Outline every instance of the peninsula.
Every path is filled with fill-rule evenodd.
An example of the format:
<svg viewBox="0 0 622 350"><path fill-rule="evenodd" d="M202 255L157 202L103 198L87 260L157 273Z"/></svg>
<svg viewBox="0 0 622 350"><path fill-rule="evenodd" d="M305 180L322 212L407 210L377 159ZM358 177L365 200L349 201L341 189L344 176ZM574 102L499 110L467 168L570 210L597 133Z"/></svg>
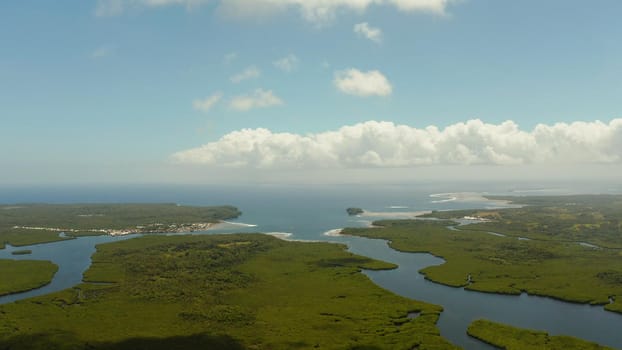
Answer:
<svg viewBox="0 0 622 350"><path fill-rule="evenodd" d="M4 248L4 244L8 243L14 246L20 246L64 240L81 236L104 235L122 235L134 233L189 232L206 230L219 221L237 217L242 214L237 208L230 206L214 206L210 207L188 206L173 204L24 204L22 205L8 205L0 206L0 248Z"/></svg>

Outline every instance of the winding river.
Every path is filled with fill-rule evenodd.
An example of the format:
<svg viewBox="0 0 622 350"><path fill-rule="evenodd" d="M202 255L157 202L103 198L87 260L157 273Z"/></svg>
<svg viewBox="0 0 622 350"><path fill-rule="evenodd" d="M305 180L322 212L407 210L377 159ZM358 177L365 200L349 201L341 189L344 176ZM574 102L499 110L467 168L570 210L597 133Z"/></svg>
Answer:
<svg viewBox="0 0 622 350"><path fill-rule="evenodd" d="M406 297L440 305L445 307L438 323L442 335L454 343L466 349L495 349L466 335L465 330L473 320L483 318L514 325L519 327L545 330L553 334L569 334L616 348L622 348L622 315L604 311L602 307L562 302L549 298L525 295L512 296L482 293L449 287L426 280L418 271L428 266L443 264L444 260L425 253L404 253L391 249L385 240L370 239L355 237L335 237L331 240L347 244L351 252L398 264L399 268L387 271L363 271L369 278L380 286ZM60 268L51 284L36 290L0 297L1 304L49 293L71 287L81 282L82 273L89 267L96 244L131 238L131 236L121 237L98 236L24 247L33 251L31 255L12 256L11 252L17 248L9 246L0 252L0 258L33 259L42 259L54 261Z"/></svg>
<svg viewBox="0 0 622 350"><path fill-rule="evenodd" d="M406 297L440 305L444 308L438 323L441 334L455 344L467 349L495 349L466 335L466 328L475 319L484 318L520 327L543 330L555 335L571 335L612 347L622 349L622 315L605 311L603 307L563 302L549 298L525 295L513 296L477 292L445 286L428 281L418 271L428 266L443 264L444 260L426 253L403 253L391 249L384 240L342 236L325 236L325 232L339 227L368 225L375 218L345 216L344 208L356 204L377 212L397 210L454 209L491 206L485 201L466 203L439 202L430 204L429 192L410 193L397 189L395 193L388 192L386 188L376 193L369 191L363 195L356 191L347 195L336 190L321 194L304 189L297 192L289 189L285 192L276 192L271 187L262 192L237 194L224 190L220 193L209 192L211 200L207 201L195 191L186 193L184 204L212 205L232 202L245 212L240 219L205 233L266 232L290 234L292 239L311 240L322 240L345 243L351 252L398 264L399 268L387 271L362 271L379 286ZM50 260L60 266L51 284L32 291L0 297L0 304L7 303L72 287L81 282L82 274L89 266L97 244L131 238L138 235L121 237L102 236L86 237L58 242L16 248L8 246L0 251L0 259L31 259ZM108 192L97 200L110 202L131 201L154 201L152 197L125 197L110 200ZM13 250L32 249L32 255L10 255ZM71 198L78 203L82 199L75 194ZM160 193L161 198L170 199Z"/></svg>

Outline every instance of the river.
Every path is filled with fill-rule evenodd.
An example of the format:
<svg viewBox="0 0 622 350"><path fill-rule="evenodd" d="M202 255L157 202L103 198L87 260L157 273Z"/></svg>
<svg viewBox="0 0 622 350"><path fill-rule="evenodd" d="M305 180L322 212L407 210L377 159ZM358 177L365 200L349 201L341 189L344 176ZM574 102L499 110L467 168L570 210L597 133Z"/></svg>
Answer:
<svg viewBox="0 0 622 350"><path fill-rule="evenodd" d="M389 248L385 241L351 237L327 236L323 234L333 229L349 226L366 226L376 217L347 217L345 207L356 206L378 213L394 213L398 217L404 217L405 213L423 210L439 210L498 206L502 203L489 202L459 187L422 185L418 186L393 185L389 186L319 186L312 188L299 186L207 187L134 188L131 192L126 189L70 188L20 192L0 189L1 197L5 203L36 202L60 203L73 202L169 202L191 205L209 205L232 204L244 211L241 217L206 233L253 232L288 233L290 239L335 241L347 244L351 252L399 264L399 269L387 271L363 271L369 278L381 287L407 297L444 306L438 325L442 335L455 344L467 349L492 349L494 348L467 336L465 331L470 322L480 317L525 328L544 330L554 334L572 335L616 348L622 349L622 315L604 311L602 307L568 303L548 298L525 295L511 296L474 292L437 284L424 279L418 271L427 266L442 264L443 260L428 254L402 253ZM31 255L12 256L13 246L0 251L0 258L51 260L60 266L51 284L29 292L0 297L0 304L64 289L80 283L83 272L88 268L96 244L131 238L122 237L98 236L18 248L33 250ZM495 193L509 193L507 187L490 189L488 184L486 189ZM471 188L472 192L483 191L481 187Z"/></svg>

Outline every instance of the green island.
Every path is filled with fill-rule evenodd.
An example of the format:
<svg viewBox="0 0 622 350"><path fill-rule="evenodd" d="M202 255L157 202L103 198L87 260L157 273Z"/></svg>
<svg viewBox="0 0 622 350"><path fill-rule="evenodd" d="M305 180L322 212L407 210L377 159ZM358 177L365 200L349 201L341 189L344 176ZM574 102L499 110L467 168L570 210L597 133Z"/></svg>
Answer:
<svg viewBox="0 0 622 350"><path fill-rule="evenodd" d="M585 350L613 350L610 348L582 340L574 337L566 336L552 336L545 332L517 328L507 325L496 323L486 320L475 320L469 327L467 331L470 336L502 349L509 350L564 350L568 349Z"/></svg>
<svg viewBox="0 0 622 350"><path fill-rule="evenodd" d="M16 250L11 253L13 255L28 255L32 253L32 250L26 249L22 249L24 250Z"/></svg>
<svg viewBox="0 0 622 350"><path fill-rule="evenodd" d="M50 283L54 275L58 269L58 266L48 261L14 260L0 259L0 274L3 278L0 278L0 296L5 295L28 291L34 289L41 287Z"/></svg>
<svg viewBox="0 0 622 350"><path fill-rule="evenodd" d="M392 269L395 265L352 254L339 244L284 241L267 235L255 234L147 236L97 246L92 265L85 274L83 283L64 291L0 306L0 348L21 349L195 349L349 349L368 350L391 349L457 349L440 336L435 325L441 311L441 307L400 297L377 286L361 273L360 269Z"/></svg>
<svg viewBox="0 0 622 350"><path fill-rule="evenodd" d="M361 208L354 207L350 207L346 209L346 212L351 216L359 215L364 213L364 210Z"/></svg>
<svg viewBox="0 0 622 350"><path fill-rule="evenodd" d="M610 247L622 246L622 230L618 221L622 214L619 209L622 201L622 196L561 196L553 197L519 198L516 202L528 204L524 208L435 212L426 216L443 219L460 218L467 216L486 218L490 221L456 227L454 222L441 220L389 220L374 222L379 228L351 228L341 231L345 234L388 240L394 249L407 252L427 252L445 259L446 263L421 270L427 279L446 285L484 292L510 294L526 293L580 303L603 304L608 311L622 312L622 250L588 245L583 243L606 243Z"/></svg>
<svg viewBox="0 0 622 350"><path fill-rule="evenodd" d="M10 244L14 246L22 246L59 241L76 237L109 234L114 235L136 233L174 232L189 232L203 230L220 221L237 217L242 213L237 208L230 206L204 207L190 206L183 206L175 204L21 204L19 205L0 205L0 249L4 248L5 244Z"/></svg>

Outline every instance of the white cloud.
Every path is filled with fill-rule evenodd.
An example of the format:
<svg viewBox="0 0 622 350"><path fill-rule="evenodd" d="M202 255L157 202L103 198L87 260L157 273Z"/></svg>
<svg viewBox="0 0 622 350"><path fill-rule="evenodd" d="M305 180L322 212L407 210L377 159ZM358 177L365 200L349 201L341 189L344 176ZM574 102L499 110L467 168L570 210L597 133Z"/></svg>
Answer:
<svg viewBox="0 0 622 350"><path fill-rule="evenodd" d="M255 66L252 66L248 67L244 70L234 75L230 78L231 82L235 83L239 83L245 80L254 79L255 79L261 76L261 71Z"/></svg>
<svg viewBox="0 0 622 350"><path fill-rule="evenodd" d="M334 131L303 135L290 133L274 133L267 129L244 129L224 135L221 139L196 148L178 152L172 158L182 163L232 167L245 167L269 169L323 169L398 167L411 167L425 165L485 165L574 164L589 163L622 164L622 119L615 119L608 123L588 122L559 123L552 125L539 124L532 131L522 131L514 121L507 121L497 125L485 123L477 119L451 125L442 130L435 126L418 128L386 122L371 121L344 127Z"/></svg>
<svg viewBox="0 0 622 350"><path fill-rule="evenodd" d="M335 19L340 12L351 11L359 13L364 13L367 9L373 5L380 6L392 6L403 12L421 12L439 15L445 15L448 4L457 0L221 0L219 8L221 12L230 17L241 18L241 19L263 17L271 16L292 9L298 10L305 20L318 25L329 23Z"/></svg>
<svg viewBox="0 0 622 350"><path fill-rule="evenodd" d="M218 3L218 11L228 17L243 19L249 19L266 18L292 9L298 11L304 20L320 26L332 22L340 13L351 11L361 14L372 6L391 6L402 12L420 12L438 15L445 15L447 6L451 3L459 0L210 0ZM171 6L182 6L189 10L199 7L210 2L209 0L98 0L95 11L96 16L113 16L122 14L129 9L151 8Z"/></svg>
<svg viewBox="0 0 622 350"><path fill-rule="evenodd" d="M189 11L202 5L206 4L210 0L98 0L95 10L95 15L100 17L122 15L127 9L136 8L150 8L171 6L175 5L184 7Z"/></svg>
<svg viewBox="0 0 622 350"><path fill-rule="evenodd" d="M296 55L290 54L286 56L273 62L274 66L285 72L290 72L294 70L298 67L299 61L299 60Z"/></svg>
<svg viewBox="0 0 622 350"><path fill-rule="evenodd" d="M203 99L198 99L193 101L193 105L194 109L205 113L209 112L222 98L223 94L219 92L214 94Z"/></svg>
<svg viewBox="0 0 622 350"><path fill-rule="evenodd" d="M251 94L237 96L232 99L229 103L229 107L234 110L239 111L248 111L252 109L263 108L274 106L282 105L283 101L278 97L270 90L257 89Z"/></svg>
<svg viewBox="0 0 622 350"><path fill-rule="evenodd" d="M374 70L365 72L355 69L350 69L336 72L335 73L334 85L341 91L347 94L359 96L389 96L392 92L392 87L389 81L381 72Z"/></svg>
<svg viewBox="0 0 622 350"><path fill-rule="evenodd" d="M113 46L106 45L102 45L91 52L90 57L94 59L102 58L113 54L115 50Z"/></svg>
<svg viewBox="0 0 622 350"><path fill-rule="evenodd" d="M417 11L433 13L443 15L446 13L446 8L448 4L456 1L452 0L389 0L388 2L392 4L402 11L412 12Z"/></svg>
<svg viewBox="0 0 622 350"><path fill-rule="evenodd" d="M382 30L375 27L371 27L367 22L363 22L354 25L353 29L355 33L368 39L379 44L382 40Z"/></svg>

